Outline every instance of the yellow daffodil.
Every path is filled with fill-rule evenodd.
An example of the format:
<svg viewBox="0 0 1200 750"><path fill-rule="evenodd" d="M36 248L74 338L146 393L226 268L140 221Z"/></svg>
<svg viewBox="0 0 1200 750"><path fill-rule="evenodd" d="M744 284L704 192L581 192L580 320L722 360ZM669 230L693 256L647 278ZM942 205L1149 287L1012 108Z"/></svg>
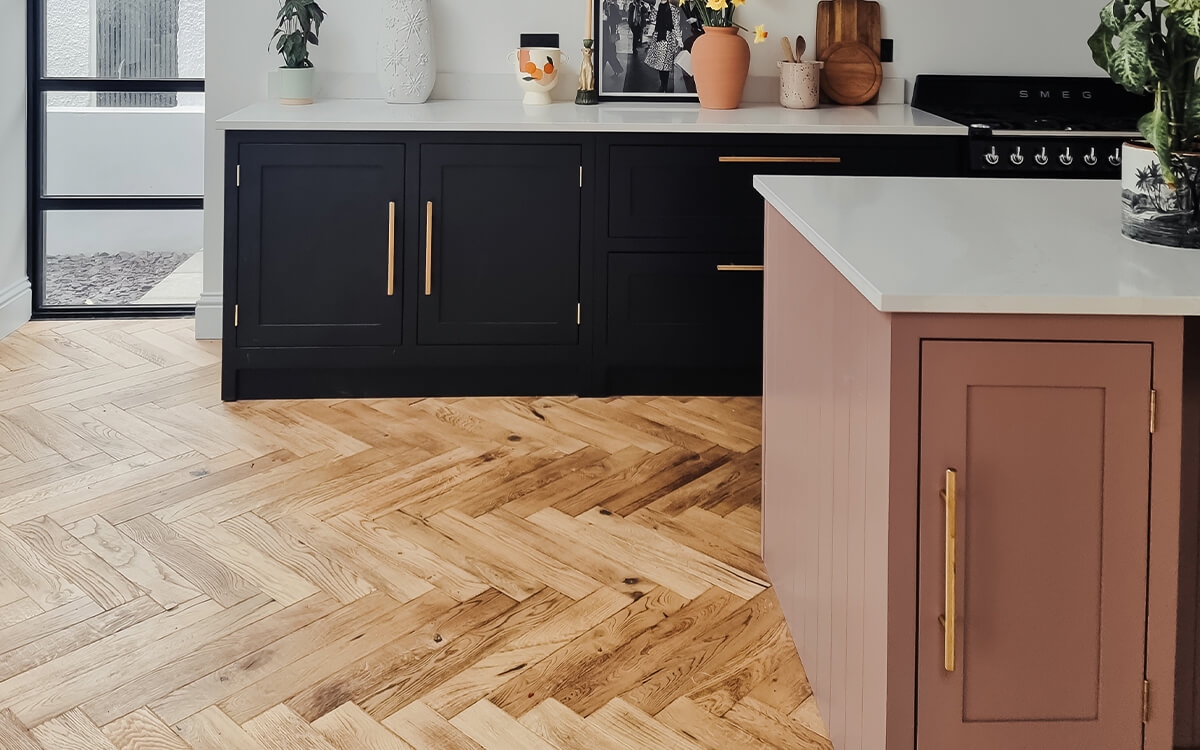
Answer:
<svg viewBox="0 0 1200 750"><path fill-rule="evenodd" d="M727 0L707 0L707 8L714 10L725 10L728 6Z"/></svg>
<svg viewBox="0 0 1200 750"><path fill-rule="evenodd" d="M731 0L733 6L738 7L745 5L746 0Z"/></svg>
<svg viewBox="0 0 1200 750"><path fill-rule="evenodd" d="M755 27L755 34L754 43L757 44L766 41L769 33L765 30L765 26L760 24Z"/></svg>

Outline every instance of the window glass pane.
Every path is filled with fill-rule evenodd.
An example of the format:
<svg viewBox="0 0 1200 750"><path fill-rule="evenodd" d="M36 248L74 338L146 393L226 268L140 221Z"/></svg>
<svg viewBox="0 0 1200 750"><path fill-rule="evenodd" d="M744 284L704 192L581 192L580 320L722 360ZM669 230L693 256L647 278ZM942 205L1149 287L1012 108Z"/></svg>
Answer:
<svg viewBox="0 0 1200 750"><path fill-rule="evenodd" d="M203 211L78 211L46 211L44 220L43 302L45 306L194 305L201 292Z"/></svg>
<svg viewBox="0 0 1200 750"><path fill-rule="evenodd" d="M204 97L203 93L106 94L111 97L142 96L172 97L176 100L174 106L105 106L95 92L53 92L46 95L44 178L44 193L49 196L168 196L197 197L203 195Z"/></svg>
<svg viewBox="0 0 1200 750"><path fill-rule="evenodd" d="M204 22L205 0L44 0L46 37L45 74L50 77L154 78L165 79L204 77Z"/></svg>

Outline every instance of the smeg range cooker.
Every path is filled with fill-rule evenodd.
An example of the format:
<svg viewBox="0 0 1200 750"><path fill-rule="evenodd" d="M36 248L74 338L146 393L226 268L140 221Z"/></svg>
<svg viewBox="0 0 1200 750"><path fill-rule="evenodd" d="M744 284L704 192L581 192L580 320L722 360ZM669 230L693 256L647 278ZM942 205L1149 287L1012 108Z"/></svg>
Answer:
<svg viewBox="0 0 1200 750"><path fill-rule="evenodd" d="M1106 77L1023 77L926 75L917 76L911 106L968 126L966 169L969 176L997 176L1065 178L1120 178L1121 167L1121 147L1124 141L1140 138L1135 123L1153 107L1149 98L1131 94Z"/></svg>

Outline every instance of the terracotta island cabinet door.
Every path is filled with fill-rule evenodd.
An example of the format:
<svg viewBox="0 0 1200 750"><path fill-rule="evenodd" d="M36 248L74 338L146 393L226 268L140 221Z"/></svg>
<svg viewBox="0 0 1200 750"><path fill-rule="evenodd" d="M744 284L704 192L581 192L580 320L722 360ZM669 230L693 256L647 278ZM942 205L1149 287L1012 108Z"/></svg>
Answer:
<svg viewBox="0 0 1200 750"><path fill-rule="evenodd" d="M919 511L919 582L917 750L1128 750L1142 746L1142 690L1145 660L1150 452L1148 413L1153 348L1148 344L979 341L925 341L922 346Z"/></svg>

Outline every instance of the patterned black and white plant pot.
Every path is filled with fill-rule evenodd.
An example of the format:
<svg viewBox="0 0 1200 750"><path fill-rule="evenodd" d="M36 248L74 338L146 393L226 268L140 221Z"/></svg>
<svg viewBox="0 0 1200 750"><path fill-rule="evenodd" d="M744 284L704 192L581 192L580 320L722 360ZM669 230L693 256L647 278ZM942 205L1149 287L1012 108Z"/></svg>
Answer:
<svg viewBox="0 0 1200 750"><path fill-rule="evenodd" d="M1175 248L1200 249L1200 205L1197 182L1200 171L1200 153L1173 153L1171 169L1175 177L1175 185L1169 185L1157 153L1145 142L1128 142L1123 146L1122 177L1123 234L1136 241Z"/></svg>

